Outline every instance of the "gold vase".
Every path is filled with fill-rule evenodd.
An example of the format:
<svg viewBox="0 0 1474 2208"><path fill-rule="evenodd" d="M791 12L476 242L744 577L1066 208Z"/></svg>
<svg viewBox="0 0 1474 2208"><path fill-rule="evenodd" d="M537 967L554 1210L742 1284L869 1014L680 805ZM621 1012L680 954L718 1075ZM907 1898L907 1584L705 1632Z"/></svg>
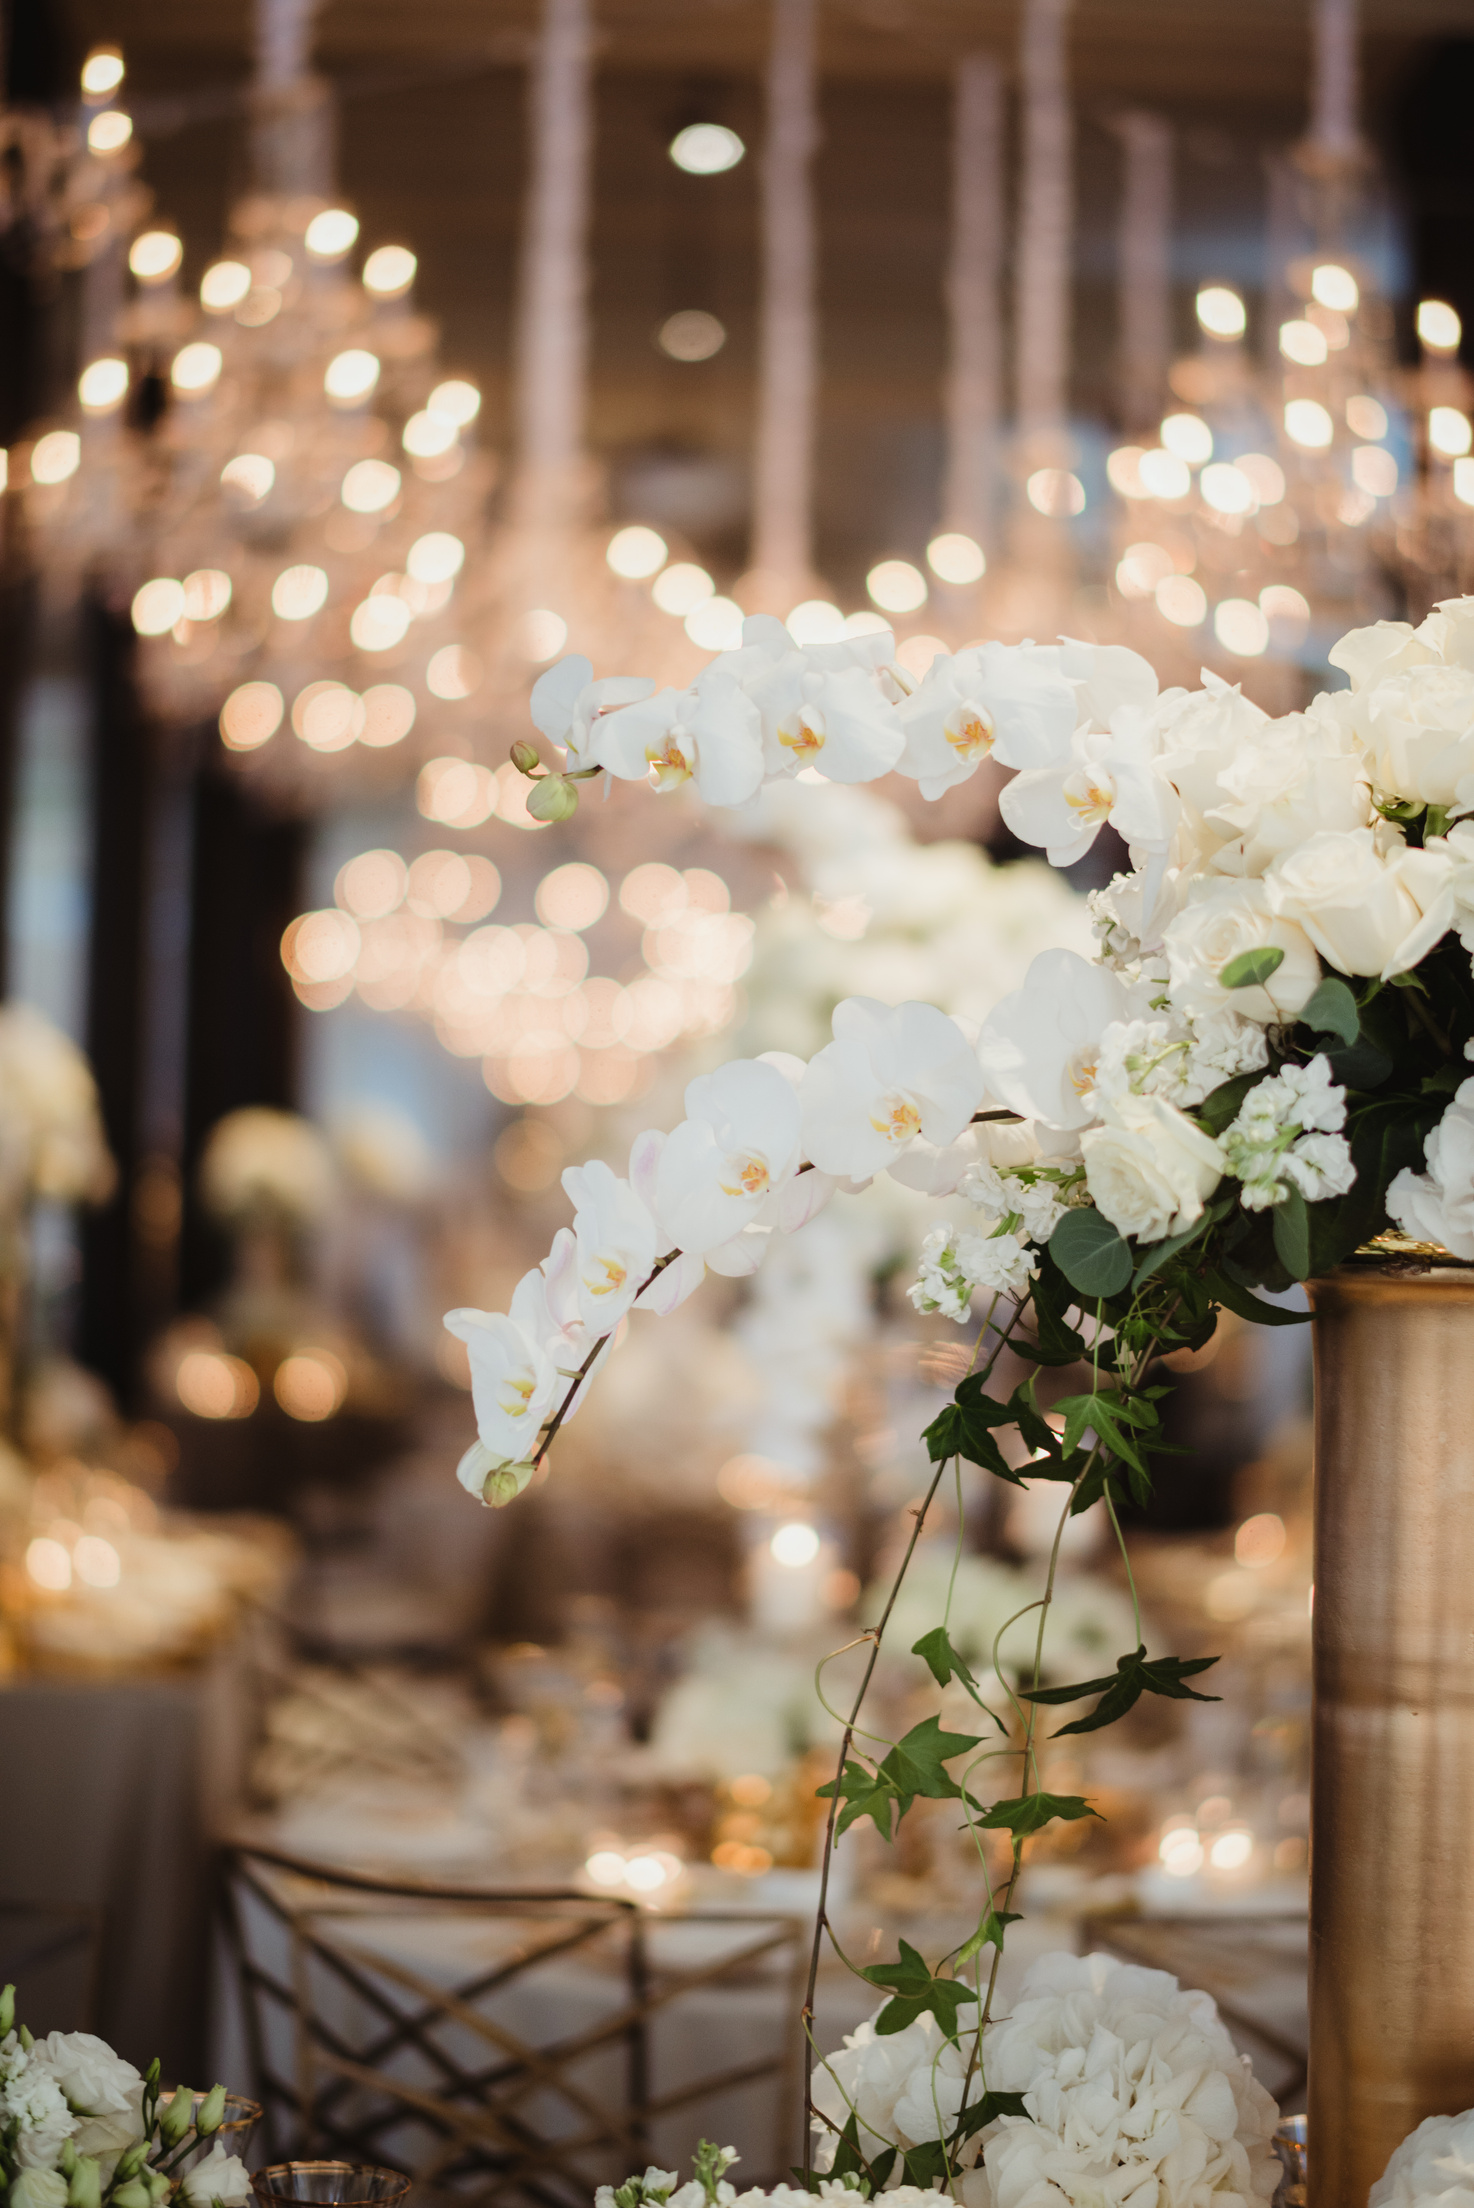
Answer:
<svg viewBox="0 0 1474 2208"><path fill-rule="evenodd" d="M1363 2208L1394 2147L1427 2115L1474 2107L1474 1268L1417 1256L1389 1261L1360 1256L1308 1287L1314 1311L1316 1381L1313 1812L1310 1960L1309 2186L1312 2208Z"/></svg>

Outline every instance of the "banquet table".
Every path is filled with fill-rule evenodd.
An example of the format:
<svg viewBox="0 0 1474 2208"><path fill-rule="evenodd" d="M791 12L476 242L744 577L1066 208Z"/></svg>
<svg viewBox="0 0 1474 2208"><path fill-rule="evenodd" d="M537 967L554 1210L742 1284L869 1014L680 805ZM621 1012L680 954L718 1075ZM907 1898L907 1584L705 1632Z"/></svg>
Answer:
<svg viewBox="0 0 1474 2208"><path fill-rule="evenodd" d="M244 1670L238 1645L225 1643L198 1667L148 1675L84 1678L20 1673L0 1682L0 1755L4 1808L0 1821L0 1935L20 1962L22 2013L34 2031L93 2029L141 2069L158 2055L166 2077L204 2081L212 1833L231 1812L239 1791L246 1745ZM77 1932L66 1970L44 1964L48 1924ZM26 2001L28 1960L35 1968L36 2003Z"/></svg>

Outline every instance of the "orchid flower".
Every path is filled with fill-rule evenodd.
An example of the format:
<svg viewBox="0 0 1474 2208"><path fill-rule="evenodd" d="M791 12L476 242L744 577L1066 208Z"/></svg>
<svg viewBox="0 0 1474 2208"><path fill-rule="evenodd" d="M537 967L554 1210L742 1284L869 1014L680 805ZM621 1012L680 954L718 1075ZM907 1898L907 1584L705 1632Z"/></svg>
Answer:
<svg viewBox="0 0 1474 2208"><path fill-rule="evenodd" d="M629 1310L652 1273L660 1252L656 1220L629 1180L615 1175L606 1163L597 1159L565 1171L561 1182L575 1208L574 1233L576 1248L576 1295L579 1318L595 1334L607 1334Z"/></svg>
<svg viewBox="0 0 1474 2208"><path fill-rule="evenodd" d="M1001 790L1000 807L1005 822L1021 840L1044 847L1051 865L1071 866L1089 851L1101 827L1109 822L1134 850L1158 856L1166 854L1181 811L1178 796L1157 766L1155 736L1144 713L1135 706L1121 706L1113 713L1109 730L1076 732L1069 758L1063 765L1023 772Z"/></svg>
<svg viewBox="0 0 1474 2208"><path fill-rule="evenodd" d="M571 768L586 768L600 763L597 754L601 718L612 710L648 698L657 687L651 679L632 677L608 677L594 682L590 660L580 655L570 655L546 671L533 686L529 711L535 727L553 741L565 747Z"/></svg>
<svg viewBox="0 0 1474 2208"><path fill-rule="evenodd" d="M836 1007L833 1017L834 1041L812 1058L800 1098L805 1151L814 1165L836 1175L862 1179L888 1167L919 1137L940 1148L953 1142L968 1124L981 1099L983 1082L975 1053L956 1022L932 1006L912 1001L892 1007L867 998L849 998Z"/></svg>
<svg viewBox="0 0 1474 2208"><path fill-rule="evenodd" d="M800 1101L793 1085L775 1065L759 1060L739 1060L692 1081L685 1094L687 1118L666 1138L656 1176L656 1202L660 1221L678 1247L704 1256L759 1219L771 1196L793 1176L800 1163Z"/></svg>
<svg viewBox="0 0 1474 2208"><path fill-rule="evenodd" d="M906 749L897 763L898 771L919 783L923 798L935 799L971 776L989 756L1008 767L1040 769L1061 765L1068 757L1076 720L1076 700L1072 685L1040 655L1020 653L998 644L984 644L953 656L938 655L914 694L898 710L906 737Z"/></svg>
<svg viewBox="0 0 1474 2208"><path fill-rule="evenodd" d="M720 806L741 805L754 795L764 779L764 760L759 709L733 676L714 663L685 692L668 688L604 716L594 730L587 756L621 780L648 780L657 791L669 792L693 780L703 802Z"/></svg>
<svg viewBox="0 0 1474 2208"><path fill-rule="evenodd" d="M1021 989L1002 999L984 1023L977 1052L989 1093L1024 1117L1064 1131L1085 1127L1096 1117L1093 1101L1099 1046L1107 1026L1128 1016L1129 995L1116 974L1067 950L1050 950L1033 959Z"/></svg>

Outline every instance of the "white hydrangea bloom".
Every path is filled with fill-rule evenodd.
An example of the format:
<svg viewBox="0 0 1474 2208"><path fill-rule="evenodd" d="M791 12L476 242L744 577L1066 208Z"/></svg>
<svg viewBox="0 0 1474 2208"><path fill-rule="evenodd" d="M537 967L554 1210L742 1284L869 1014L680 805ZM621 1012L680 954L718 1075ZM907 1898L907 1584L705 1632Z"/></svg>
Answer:
<svg viewBox="0 0 1474 2208"><path fill-rule="evenodd" d="M908 1292L915 1309L926 1316L939 1313L965 1325L970 1314L972 1294L977 1289L1023 1298L1038 1271L1037 1259L1013 1235L1004 1233L986 1237L971 1234L952 1225L935 1228L923 1239L919 1277Z"/></svg>
<svg viewBox="0 0 1474 2208"><path fill-rule="evenodd" d="M1328 1059L1319 1055L1303 1067L1288 1065L1277 1075L1254 1086L1222 1140L1230 1171L1243 1183L1241 1202L1249 1210L1266 1210L1284 1201L1294 1186L1311 1202L1348 1192L1356 1180L1349 1147L1340 1131L1345 1122L1345 1088L1332 1081Z"/></svg>
<svg viewBox="0 0 1474 2208"><path fill-rule="evenodd" d="M1449 2208L1461 2208L1474 2199L1474 2110L1454 2116L1436 2115L1427 2118L1394 2150L1383 2176L1371 2187L1367 2208Z"/></svg>
<svg viewBox="0 0 1474 2208"><path fill-rule="evenodd" d="M65 2141L78 2131L79 2123L52 2068L38 2056L40 2049L25 2050L13 2030L0 2044L0 2131L18 2125L13 2155L21 2169L51 2169L57 2164Z"/></svg>

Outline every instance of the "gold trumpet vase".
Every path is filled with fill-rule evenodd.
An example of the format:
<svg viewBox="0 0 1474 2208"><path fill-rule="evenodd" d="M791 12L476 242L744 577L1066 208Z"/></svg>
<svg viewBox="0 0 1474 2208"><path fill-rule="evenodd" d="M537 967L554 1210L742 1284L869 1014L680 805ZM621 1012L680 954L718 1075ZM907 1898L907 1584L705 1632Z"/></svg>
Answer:
<svg viewBox="0 0 1474 2208"><path fill-rule="evenodd" d="M1474 1269L1426 1254L1387 1258L1361 1254L1308 1287L1314 1311L1316 1415L1313 1770L1310 1956L1309 2189L1311 2208L1363 2208L1392 2151L1425 2116L1474 2107Z"/></svg>

